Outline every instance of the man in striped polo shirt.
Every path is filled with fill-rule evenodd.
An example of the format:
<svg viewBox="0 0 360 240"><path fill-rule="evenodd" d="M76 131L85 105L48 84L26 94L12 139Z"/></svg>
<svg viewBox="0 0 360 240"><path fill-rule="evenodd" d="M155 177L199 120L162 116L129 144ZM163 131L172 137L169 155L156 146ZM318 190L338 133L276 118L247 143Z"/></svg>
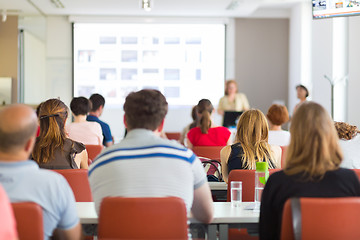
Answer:
<svg viewBox="0 0 360 240"><path fill-rule="evenodd" d="M211 194L204 170L200 161L193 152L176 142L161 138L159 135L163 128L165 115L167 114L168 105L164 96L158 90L142 90L137 92L130 93L126 98L124 106L124 123L128 131L127 136L119 143L108 148L99 155L96 160L89 168L89 179L97 212L98 212L102 199L108 196L139 197L154 197L175 196L183 199L188 211L192 211L195 218L205 223L210 223L213 216L213 210Z"/></svg>

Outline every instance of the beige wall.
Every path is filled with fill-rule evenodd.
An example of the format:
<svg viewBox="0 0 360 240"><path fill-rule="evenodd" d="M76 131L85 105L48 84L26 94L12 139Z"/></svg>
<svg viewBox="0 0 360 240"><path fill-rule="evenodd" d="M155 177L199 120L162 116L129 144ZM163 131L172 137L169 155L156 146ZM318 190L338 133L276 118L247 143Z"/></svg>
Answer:
<svg viewBox="0 0 360 240"><path fill-rule="evenodd" d="M0 77L11 77L13 81L12 86L12 101L13 103L17 102L17 90L18 56L18 16L8 16L6 22L0 22Z"/></svg>
<svg viewBox="0 0 360 240"><path fill-rule="evenodd" d="M284 102L287 106L288 98L288 66L289 44L289 19L236 19L235 48L235 77L239 85L239 91L246 94L252 108L257 108L266 113L270 105L274 102Z"/></svg>

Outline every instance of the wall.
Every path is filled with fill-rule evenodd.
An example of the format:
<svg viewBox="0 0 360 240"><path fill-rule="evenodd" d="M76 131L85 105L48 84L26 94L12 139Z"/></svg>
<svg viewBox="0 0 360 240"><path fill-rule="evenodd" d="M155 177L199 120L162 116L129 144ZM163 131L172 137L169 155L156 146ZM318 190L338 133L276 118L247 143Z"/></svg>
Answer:
<svg viewBox="0 0 360 240"><path fill-rule="evenodd" d="M236 55L235 72L236 78L239 84L239 91L245 93L249 100L251 107L260 109L265 113L273 102L281 102L287 105L288 95L288 83L289 27L289 19L236 19L236 45L235 49Z"/></svg>
<svg viewBox="0 0 360 240"><path fill-rule="evenodd" d="M18 76L17 77L18 71L18 16L8 16L6 22L0 22L0 77L12 77L12 103L17 102L17 98Z"/></svg>

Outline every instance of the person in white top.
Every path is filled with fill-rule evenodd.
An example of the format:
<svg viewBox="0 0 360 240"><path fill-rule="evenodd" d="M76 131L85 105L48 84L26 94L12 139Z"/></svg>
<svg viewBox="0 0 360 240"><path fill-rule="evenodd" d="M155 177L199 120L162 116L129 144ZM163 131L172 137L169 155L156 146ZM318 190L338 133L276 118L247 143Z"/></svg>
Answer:
<svg viewBox="0 0 360 240"><path fill-rule="evenodd" d="M359 129L355 126L342 122L335 122L335 127L337 131L340 140L339 141L341 147L343 151L343 159L340 165L340 167L351 169L360 169L360 153L359 149L360 145L360 133Z"/></svg>
<svg viewBox="0 0 360 240"><path fill-rule="evenodd" d="M87 115L91 108L91 102L87 98L83 97L74 97L70 104L70 107L74 117L74 122L67 125L66 128L67 133L70 139L83 143L85 145L102 145L103 138L102 131L100 124L96 122L90 122L86 120Z"/></svg>
<svg viewBox="0 0 360 240"><path fill-rule="evenodd" d="M288 131L282 130L281 126L287 122L289 121L289 114L287 109L286 106L277 104L272 104L268 110L267 117L269 124L269 129L270 127L268 140L269 144L273 145L284 146L288 146L290 142L290 134Z"/></svg>

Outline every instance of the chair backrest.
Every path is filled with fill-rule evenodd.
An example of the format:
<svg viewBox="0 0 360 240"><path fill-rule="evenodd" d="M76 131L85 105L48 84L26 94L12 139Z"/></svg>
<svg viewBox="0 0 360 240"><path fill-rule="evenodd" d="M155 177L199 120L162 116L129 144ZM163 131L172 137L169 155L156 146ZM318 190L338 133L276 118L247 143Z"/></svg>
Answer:
<svg viewBox="0 0 360 240"><path fill-rule="evenodd" d="M356 174L358 177L360 181L360 169L352 169Z"/></svg>
<svg viewBox="0 0 360 240"><path fill-rule="evenodd" d="M98 230L98 235L99 239L187 239L187 216L186 209L183 199L173 197L155 198L133 198L111 197L103 198L100 208Z"/></svg>
<svg viewBox="0 0 360 240"><path fill-rule="evenodd" d="M62 170L52 170L64 176L68 182L73 191L75 198L76 202L92 202L93 200L89 183L88 178L88 170L84 169L66 169Z"/></svg>
<svg viewBox="0 0 360 240"><path fill-rule="evenodd" d="M92 161L95 160L95 159L100 153L103 149L103 146L101 145L85 145L88 155L88 158L92 160Z"/></svg>
<svg viewBox="0 0 360 240"><path fill-rule="evenodd" d="M286 157L286 153L288 146L280 146L282 151L281 160L281 168L283 168L285 164Z"/></svg>
<svg viewBox="0 0 360 240"><path fill-rule="evenodd" d="M224 149L224 146L194 146L192 150L198 157L203 157L211 159L220 161L220 152L223 147Z"/></svg>
<svg viewBox="0 0 360 240"><path fill-rule="evenodd" d="M360 232L358 229L358 225L360 221L360 197L346 197L342 198L300 198L301 218L299 227L301 230L301 240L320 239L360 239ZM291 240L294 239L294 234L292 220L292 216L291 201L295 200L288 199L284 205L281 230L281 239Z"/></svg>
<svg viewBox="0 0 360 240"><path fill-rule="evenodd" d="M11 203L13 208L17 226L18 236L20 240L30 240L37 239L41 240L44 239L43 220L42 208L38 204L31 202L20 202L16 203Z"/></svg>
<svg viewBox="0 0 360 240"><path fill-rule="evenodd" d="M242 201L245 202L252 202L254 201L255 187L255 170L231 170L228 178L227 201L231 201L230 196L230 191L231 181L241 181L242 183ZM269 175L280 170L282 169L269 169Z"/></svg>
<svg viewBox="0 0 360 240"><path fill-rule="evenodd" d="M180 140L181 134L180 132L165 132L166 137L171 140Z"/></svg>

